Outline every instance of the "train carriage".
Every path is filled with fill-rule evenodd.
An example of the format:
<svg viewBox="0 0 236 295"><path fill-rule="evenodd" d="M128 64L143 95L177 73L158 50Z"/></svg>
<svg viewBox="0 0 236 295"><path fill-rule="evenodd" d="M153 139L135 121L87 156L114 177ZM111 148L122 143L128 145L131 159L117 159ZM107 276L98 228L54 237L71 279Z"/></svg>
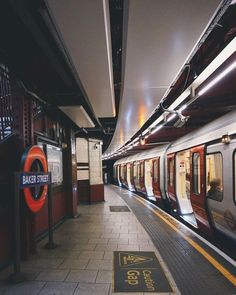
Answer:
<svg viewBox="0 0 236 295"><path fill-rule="evenodd" d="M125 158L119 160L114 165L119 168L125 163L134 168L127 170L126 178L133 179L134 186L129 185L130 188L143 193L159 202L167 201L173 210L186 221L200 230L208 234L212 234L213 230L215 229L236 240L236 143L236 110L179 139L171 144L156 148Z"/></svg>

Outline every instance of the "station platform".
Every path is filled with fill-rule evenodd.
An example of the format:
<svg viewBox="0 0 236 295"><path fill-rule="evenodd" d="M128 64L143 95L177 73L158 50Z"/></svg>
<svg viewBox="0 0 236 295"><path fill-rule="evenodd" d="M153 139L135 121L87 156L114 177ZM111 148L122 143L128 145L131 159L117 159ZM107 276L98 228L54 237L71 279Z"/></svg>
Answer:
<svg viewBox="0 0 236 295"><path fill-rule="evenodd" d="M21 268L28 278L25 282L15 285L8 285L5 281L12 271L11 267L0 273L0 295L37 295L86 295L95 294L99 295L118 294L147 294L218 295L231 295L236 294L236 279L235 262L208 245L190 230L185 227L148 202L124 189L113 186L105 186L105 202L91 205L82 205L78 206L79 218L66 220L54 233L54 240L59 246L53 250L43 249L48 239L46 238L39 242L37 249L37 254L32 256L28 261L22 262Z"/></svg>

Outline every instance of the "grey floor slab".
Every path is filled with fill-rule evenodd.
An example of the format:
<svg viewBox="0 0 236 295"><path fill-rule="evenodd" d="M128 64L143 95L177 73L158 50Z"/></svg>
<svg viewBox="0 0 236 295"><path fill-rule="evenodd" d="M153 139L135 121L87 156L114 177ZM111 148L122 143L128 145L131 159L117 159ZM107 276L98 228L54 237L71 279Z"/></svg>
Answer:
<svg viewBox="0 0 236 295"><path fill-rule="evenodd" d="M67 275L66 281L71 282L89 283L94 283L96 279L98 271L96 270L71 270L68 276Z"/></svg>
<svg viewBox="0 0 236 295"><path fill-rule="evenodd" d="M82 283L80 284L79 284L74 293L74 295L90 295L94 294L99 295L107 295L109 294L110 284L88 284Z"/></svg>
<svg viewBox="0 0 236 295"><path fill-rule="evenodd" d="M73 294L75 289L76 289L77 283L70 283L64 282L58 283L52 282L48 282L42 289L39 294L40 295L71 295Z"/></svg>
<svg viewBox="0 0 236 295"><path fill-rule="evenodd" d="M44 282L28 281L30 282L26 282L10 286L4 286L2 289L2 294L7 295L37 295L44 286L45 284L45 282Z"/></svg>
<svg viewBox="0 0 236 295"><path fill-rule="evenodd" d="M60 270L56 269L54 270L47 270L41 271L35 279L35 280L42 281L60 281L60 282L64 281L67 276L69 272L69 270Z"/></svg>

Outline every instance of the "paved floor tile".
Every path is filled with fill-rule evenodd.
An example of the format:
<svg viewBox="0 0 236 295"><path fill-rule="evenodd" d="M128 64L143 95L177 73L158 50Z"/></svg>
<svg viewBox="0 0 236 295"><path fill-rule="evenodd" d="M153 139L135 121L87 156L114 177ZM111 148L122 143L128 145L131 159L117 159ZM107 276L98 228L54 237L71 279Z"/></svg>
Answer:
<svg viewBox="0 0 236 295"><path fill-rule="evenodd" d="M139 251L139 246L137 245L118 245L118 251Z"/></svg>
<svg viewBox="0 0 236 295"><path fill-rule="evenodd" d="M108 243L108 239L104 238L99 239L97 238L93 239L89 239L89 242L87 243L92 244L107 244Z"/></svg>
<svg viewBox="0 0 236 295"><path fill-rule="evenodd" d="M103 259L106 259L113 260L113 252L115 251L105 251L105 253Z"/></svg>
<svg viewBox="0 0 236 295"><path fill-rule="evenodd" d="M80 283L76 289L74 295L90 295L94 294L99 295L108 295L109 293L110 285L108 284L90 284Z"/></svg>
<svg viewBox="0 0 236 295"><path fill-rule="evenodd" d="M103 251L101 250L106 251L116 251L118 247L118 245L116 244L109 244L107 245L97 245L95 249L97 251Z"/></svg>
<svg viewBox="0 0 236 295"><path fill-rule="evenodd" d="M112 270L113 264L112 266L113 261L111 260L99 260L91 259L88 264L86 268L86 269L97 270Z"/></svg>
<svg viewBox="0 0 236 295"><path fill-rule="evenodd" d="M66 279L66 281L71 282L89 283L94 283L97 276L98 271L96 270L71 270L69 274Z"/></svg>
<svg viewBox="0 0 236 295"><path fill-rule="evenodd" d="M61 282L63 283L48 282L43 288L40 292L39 295L71 295L73 294L75 289L77 285L77 283L73 283Z"/></svg>
<svg viewBox="0 0 236 295"><path fill-rule="evenodd" d="M102 270L101 269L98 273L96 280L96 283L110 283L110 284L112 283L112 279L113 273L112 271Z"/></svg>
<svg viewBox="0 0 236 295"><path fill-rule="evenodd" d="M42 281L64 281L64 280L67 276L69 272L69 270L61 270L55 269L53 270L49 270L41 271L38 275L35 280Z"/></svg>
<svg viewBox="0 0 236 295"><path fill-rule="evenodd" d="M86 258L92 259L90 258L95 259L102 259L104 255L104 251L82 251L79 256L80 259L88 259Z"/></svg>
<svg viewBox="0 0 236 295"><path fill-rule="evenodd" d="M37 295L41 289L42 289L45 284L45 282L41 282L29 281L30 282L26 282L15 285L9 286L4 286L2 289L2 293L5 295Z"/></svg>
<svg viewBox="0 0 236 295"><path fill-rule="evenodd" d="M88 263L89 259L65 259L63 263L61 264L59 268L62 269L85 269Z"/></svg>
<svg viewBox="0 0 236 295"><path fill-rule="evenodd" d="M89 250L93 251L96 247L96 244L79 244L81 245L76 245L73 247L73 251L76 251Z"/></svg>

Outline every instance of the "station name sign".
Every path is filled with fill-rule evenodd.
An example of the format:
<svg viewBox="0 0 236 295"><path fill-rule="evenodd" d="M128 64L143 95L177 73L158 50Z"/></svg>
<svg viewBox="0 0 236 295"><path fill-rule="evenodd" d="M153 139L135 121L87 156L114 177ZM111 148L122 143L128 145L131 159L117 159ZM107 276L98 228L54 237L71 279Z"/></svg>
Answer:
<svg viewBox="0 0 236 295"><path fill-rule="evenodd" d="M26 188L38 186L42 186L50 184L50 173L46 172L23 172L21 173L20 174L19 185L21 189L24 188Z"/></svg>

